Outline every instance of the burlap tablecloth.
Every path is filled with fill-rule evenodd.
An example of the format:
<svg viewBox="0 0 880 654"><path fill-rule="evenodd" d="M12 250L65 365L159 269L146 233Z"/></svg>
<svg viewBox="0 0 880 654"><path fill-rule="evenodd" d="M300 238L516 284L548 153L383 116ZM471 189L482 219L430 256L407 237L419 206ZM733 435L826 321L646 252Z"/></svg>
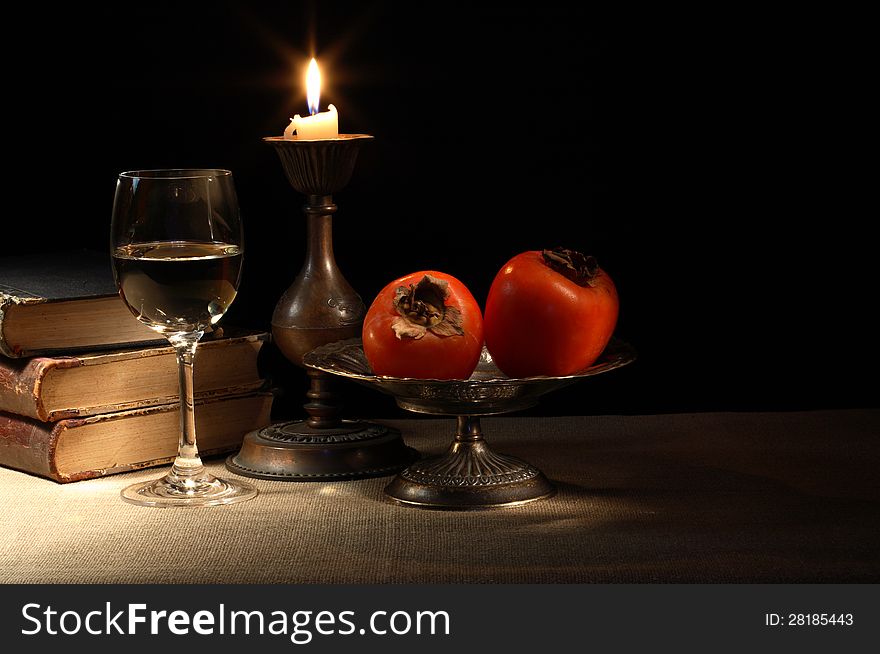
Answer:
<svg viewBox="0 0 880 654"><path fill-rule="evenodd" d="M309 583L458 582L880 582L880 410L743 414L727 413L549 418L507 417L484 419L484 432L493 449L521 457L541 468L560 490L553 498L520 507L486 512L439 512L400 507L381 501L381 491L389 478L336 483L289 483L256 481L262 495L244 504L195 510L157 510L126 505L117 496L122 486L157 475L153 470L64 485L0 468L0 582L98 583L197 582ZM428 455L443 450L452 438L454 419L412 419L386 421L402 430L408 443ZM225 474L221 460L209 463L215 473Z"/></svg>

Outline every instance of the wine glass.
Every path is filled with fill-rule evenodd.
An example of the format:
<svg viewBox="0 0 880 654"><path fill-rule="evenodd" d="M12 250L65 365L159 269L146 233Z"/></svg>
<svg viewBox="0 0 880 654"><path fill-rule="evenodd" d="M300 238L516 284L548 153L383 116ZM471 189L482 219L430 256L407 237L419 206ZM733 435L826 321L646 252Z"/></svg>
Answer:
<svg viewBox="0 0 880 654"><path fill-rule="evenodd" d="M167 338L176 350L180 385L180 429L179 450L170 472L161 479L135 484L122 490L122 499L133 504L162 507L177 506L193 507L241 502L256 497L257 489L247 483L216 478L205 470L198 453L195 428L193 390L193 362L198 341L202 335L220 320L236 296L241 273L243 242L239 209L231 171L216 169L178 169L174 170L141 170L121 173L118 178L112 215L111 247L115 279L120 295L136 318Z"/></svg>

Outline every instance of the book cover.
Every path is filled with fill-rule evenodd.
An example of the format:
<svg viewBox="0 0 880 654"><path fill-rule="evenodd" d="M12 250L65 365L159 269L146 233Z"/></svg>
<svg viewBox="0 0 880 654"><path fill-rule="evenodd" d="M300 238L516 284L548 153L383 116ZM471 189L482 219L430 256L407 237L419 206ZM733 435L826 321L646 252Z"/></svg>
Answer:
<svg viewBox="0 0 880 654"><path fill-rule="evenodd" d="M8 357L21 357L92 348L163 341L157 334L135 318L117 295L109 254L102 254L83 250L66 253L0 257L0 353Z"/></svg>
<svg viewBox="0 0 880 654"><path fill-rule="evenodd" d="M19 359L0 358L0 411L28 417L43 421L56 421L62 419L172 403L180 392L175 351L167 342L164 346L87 353L78 355ZM205 336L197 348L194 379L196 398L238 393L259 388L265 384L259 372L258 357L263 344L269 339L268 333L217 329L214 334Z"/></svg>
<svg viewBox="0 0 880 654"><path fill-rule="evenodd" d="M0 412L0 465L65 483L171 463L177 454L179 435L179 404L170 404L47 423ZM239 447L246 433L269 424L272 400L272 392L262 392L197 401L196 418L198 445L202 456L233 451Z"/></svg>

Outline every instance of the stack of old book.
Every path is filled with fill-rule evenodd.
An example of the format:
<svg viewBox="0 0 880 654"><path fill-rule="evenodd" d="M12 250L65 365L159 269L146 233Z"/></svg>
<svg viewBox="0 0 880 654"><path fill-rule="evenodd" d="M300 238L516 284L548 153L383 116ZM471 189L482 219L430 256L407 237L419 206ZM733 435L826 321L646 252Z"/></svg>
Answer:
<svg viewBox="0 0 880 654"><path fill-rule="evenodd" d="M108 258L83 252L49 257L12 257L0 259L0 464L64 483L170 463L177 452L179 428L178 377L175 353L167 342L134 318L116 293ZM258 355L268 336L265 332L216 329L200 341L195 360L195 389L198 448L204 456L237 450L247 432L269 424L272 395L258 368Z"/></svg>

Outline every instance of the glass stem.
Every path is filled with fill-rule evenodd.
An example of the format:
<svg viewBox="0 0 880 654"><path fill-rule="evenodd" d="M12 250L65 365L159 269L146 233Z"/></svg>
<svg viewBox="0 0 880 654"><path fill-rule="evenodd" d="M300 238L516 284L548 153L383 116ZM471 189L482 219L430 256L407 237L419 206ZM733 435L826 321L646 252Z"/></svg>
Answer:
<svg viewBox="0 0 880 654"><path fill-rule="evenodd" d="M194 409L193 366L195 353L198 341L201 337L203 332L197 332L169 339L176 350L178 366L180 394L180 434L178 455L172 467L171 477L183 480L197 476L205 470L199 455L196 440Z"/></svg>

